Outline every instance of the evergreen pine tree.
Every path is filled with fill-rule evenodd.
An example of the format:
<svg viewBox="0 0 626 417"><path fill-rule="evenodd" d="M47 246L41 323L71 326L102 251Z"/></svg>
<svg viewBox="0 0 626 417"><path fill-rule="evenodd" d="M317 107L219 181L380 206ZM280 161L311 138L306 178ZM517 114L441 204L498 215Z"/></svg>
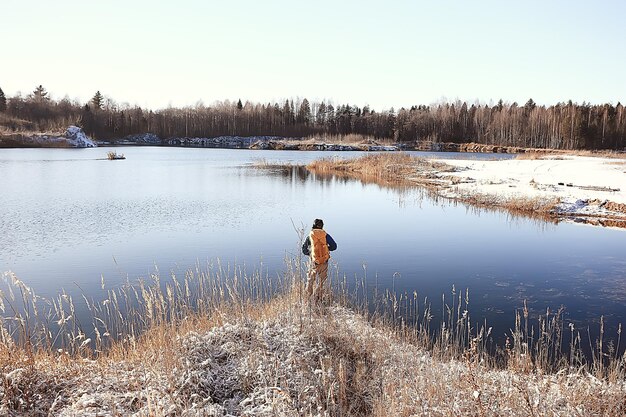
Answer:
<svg viewBox="0 0 626 417"><path fill-rule="evenodd" d="M5 112L7 108L6 97L2 89L0 87L0 112Z"/></svg>
<svg viewBox="0 0 626 417"><path fill-rule="evenodd" d="M237 103L237 108L238 110L242 110L243 109L243 105L240 99L239 99Z"/></svg>
<svg viewBox="0 0 626 417"><path fill-rule="evenodd" d="M99 90L95 93L95 94L91 100L91 102L94 108L99 110L103 108L103 104L104 100L103 95L101 94Z"/></svg>
<svg viewBox="0 0 626 417"><path fill-rule="evenodd" d="M526 103L524 106L525 112L527 114L531 112L536 106L536 104L532 98L530 98Z"/></svg>
<svg viewBox="0 0 626 417"><path fill-rule="evenodd" d="M295 116L289 102L289 100L286 100L283 106L283 115L285 124L289 125L293 124L293 120L295 119Z"/></svg>
<svg viewBox="0 0 626 417"><path fill-rule="evenodd" d="M82 109L80 117L80 121L79 124L88 135L94 135L94 118L93 111L92 113L90 107L87 103Z"/></svg>
<svg viewBox="0 0 626 417"><path fill-rule="evenodd" d="M316 121L318 125L322 126L324 125L326 121L326 117L327 107L324 101L322 101L319 106L316 116Z"/></svg>
<svg viewBox="0 0 626 417"><path fill-rule="evenodd" d="M311 110L309 102L306 98L304 98L299 108L297 115L297 122L303 124L309 124L309 123L311 119Z"/></svg>
<svg viewBox="0 0 626 417"><path fill-rule="evenodd" d="M38 85L40 86L37 86L33 93L33 95L36 101L41 102L49 100L48 93L42 85Z"/></svg>

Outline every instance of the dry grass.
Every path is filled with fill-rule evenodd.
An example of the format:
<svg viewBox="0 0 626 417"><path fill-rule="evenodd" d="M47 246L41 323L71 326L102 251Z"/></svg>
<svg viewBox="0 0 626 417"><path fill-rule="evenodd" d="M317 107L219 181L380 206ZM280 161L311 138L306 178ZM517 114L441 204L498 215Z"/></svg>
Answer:
<svg viewBox="0 0 626 417"><path fill-rule="evenodd" d="M63 135L65 128L60 127L54 130L50 130L46 131L39 129L36 123L24 119L20 119L0 112L0 136L5 135L9 136L14 135L30 136L51 135Z"/></svg>
<svg viewBox="0 0 626 417"><path fill-rule="evenodd" d="M517 154L515 159L522 160L554 159L561 159L565 156L574 156L593 157L617 159L622 159L626 158L626 154L622 152L606 151L564 150L539 150L533 149L526 152Z"/></svg>
<svg viewBox="0 0 626 417"><path fill-rule="evenodd" d="M575 151L566 151L565 154L572 155L583 156L596 157L607 158L622 159L626 158L626 153L624 152L605 150L579 150Z"/></svg>
<svg viewBox="0 0 626 417"><path fill-rule="evenodd" d="M606 162L607 165L618 166L622 167L626 167L626 160L620 160L622 161L618 161Z"/></svg>
<svg viewBox="0 0 626 417"><path fill-rule="evenodd" d="M389 138L384 139L366 135L357 134L337 135L325 133L323 134L312 135L304 138L303 140L312 143L324 142L327 143L334 143L350 145L369 144L374 144L389 145L394 142Z"/></svg>
<svg viewBox="0 0 626 417"><path fill-rule="evenodd" d="M273 170L290 170L294 168L300 167L300 165L290 163L270 161L266 159L258 159L251 165L255 168Z"/></svg>
<svg viewBox="0 0 626 417"><path fill-rule="evenodd" d="M412 173L417 160L406 153L384 153L382 154L370 154L359 158L351 159L322 159L311 162L307 167L311 171L325 174L340 173L361 175L384 178L394 178Z"/></svg>
<svg viewBox="0 0 626 417"><path fill-rule="evenodd" d="M17 296L3 295L6 308L16 312L11 320L3 319L0 349L0 414L13 416L76 415L262 415L386 416L391 415L620 415L626 412L626 387L624 379L624 359L606 342L604 332L592 348L592 363L581 354L581 335L572 326L568 349L563 349L565 324L560 313L547 313L534 322L525 308L517 313L516 328L508 334L508 343L495 351L489 348L491 329L486 326L474 327L467 311L470 294L454 290L444 301L442 322L433 329L431 304L414 294L396 294L393 289L371 298L366 296L366 276L350 288L344 277L332 276L334 298L323 305L309 305L302 295L303 263L297 258L287 263L283 276L273 278L216 264L165 280L154 274L150 282L110 291L106 300L95 302L84 295L79 301L63 295L51 302L49 311L42 307L42 299L14 276L6 276ZM79 303L85 303L93 317L81 323L75 315ZM18 312L17 304L23 304L24 311Z"/></svg>
<svg viewBox="0 0 626 417"><path fill-rule="evenodd" d="M496 207L504 209L515 214L521 214L533 217L540 217L549 221L556 207L560 202L559 198L548 199L536 197L511 197L505 198L495 195L475 193L471 193L466 196L462 197L463 201L479 207Z"/></svg>
<svg viewBox="0 0 626 417"><path fill-rule="evenodd" d="M540 152L532 151L530 152L520 153L516 155L515 159L522 160L537 160L552 156L550 154L545 152ZM554 158L554 156L551 157Z"/></svg>
<svg viewBox="0 0 626 417"><path fill-rule="evenodd" d="M334 175L362 180L385 185L422 185L437 184L435 173L448 171L453 169L447 165L430 161L422 158L417 158L401 152L381 153L368 154L361 157L346 160L327 158L314 161L307 165L307 169L316 174L327 175Z"/></svg>
<svg viewBox="0 0 626 417"><path fill-rule="evenodd" d="M32 122L14 117L10 116L0 112L0 135L7 135L12 133L21 132L33 132L35 126Z"/></svg>

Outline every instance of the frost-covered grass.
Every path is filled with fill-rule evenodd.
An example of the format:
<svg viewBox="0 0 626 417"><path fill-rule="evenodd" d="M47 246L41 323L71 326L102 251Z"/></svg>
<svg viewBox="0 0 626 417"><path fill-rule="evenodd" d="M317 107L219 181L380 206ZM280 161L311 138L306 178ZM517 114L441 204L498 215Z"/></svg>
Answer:
<svg viewBox="0 0 626 417"><path fill-rule="evenodd" d="M91 322L80 322L71 316L80 302L62 294L47 313L32 290L14 276L6 276L15 290L14 296L2 295L8 312L18 304L29 306L13 320L3 322L0 350L0 415L102 416L106 415L169 416L214 416L231 415L264 416L553 415L623 415L626 411L626 386L623 360L600 339L595 345L593 365L580 356L580 338L575 328L566 329L558 314L548 313L533 324L524 308L517 316L517 326L495 356L486 349L491 329L472 326L467 310L469 293L455 291L447 298L441 325L431 330L432 311L417 295L386 293L372 307L357 289L349 291L346 281L334 276L334 295L320 305L311 305L302 296L303 265L297 260L288 263L283 276L275 279L217 265L188 272L184 278L152 276L152 282L110 291L108 299L97 302L83 297L93 315ZM571 354L561 352L565 330L572 332Z"/></svg>

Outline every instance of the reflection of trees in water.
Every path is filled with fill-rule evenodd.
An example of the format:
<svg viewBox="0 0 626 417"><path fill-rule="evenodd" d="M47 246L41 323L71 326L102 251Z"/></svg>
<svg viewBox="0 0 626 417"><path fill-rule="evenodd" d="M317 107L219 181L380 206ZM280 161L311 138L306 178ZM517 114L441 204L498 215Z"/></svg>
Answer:
<svg viewBox="0 0 626 417"><path fill-rule="evenodd" d="M288 166L274 167L269 171L274 175L282 176L288 183L298 182L302 184L311 183L315 183L319 184L323 187L334 185L341 185L360 184L363 186L378 186L379 189L392 192L398 199L398 206L405 206L410 202L415 202L419 203L426 197L430 198L434 200L438 198L437 194L423 187L417 187L401 181L383 180L375 176L354 175L335 173L332 174L315 172L303 166L297 166Z"/></svg>
<svg viewBox="0 0 626 417"><path fill-rule="evenodd" d="M485 213L499 213L505 215L508 223L513 224L518 224L522 222L527 222L543 231L549 230L560 223L560 219L545 212L536 212L525 210L516 210L515 207L504 207L481 205L476 205L472 203L454 199L450 199L443 197L439 197L438 200L441 204L447 204L453 206L464 206L467 212L479 216Z"/></svg>
<svg viewBox="0 0 626 417"><path fill-rule="evenodd" d="M303 183L312 181L321 183L324 185L332 183L337 184L346 184L356 182L366 185L376 184L385 189L404 190L415 189L416 187L400 180L390 180L378 177L374 175L369 176L361 174L356 175L337 173L332 174L316 172L301 165L286 165L284 166L268 166L272 174L278 175L290 180L297 180Z"/></svg>
<svg viewBox="0 0 626 417"><path fill-rule="evenodd" d="M311 175L308 171L305 166L299 165L287 165L265 163L263 162L254 166L256 168L266 169L268 174L269 175L282 177L291 181L291 180L296 179L302 182L306 182Z"/></svg>

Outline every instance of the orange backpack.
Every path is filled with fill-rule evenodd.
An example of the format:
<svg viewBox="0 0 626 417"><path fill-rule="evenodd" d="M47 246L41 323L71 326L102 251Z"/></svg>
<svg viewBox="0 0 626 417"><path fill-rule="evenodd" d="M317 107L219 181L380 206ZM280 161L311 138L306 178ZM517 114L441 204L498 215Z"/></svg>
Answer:
<svg viewBox="0 0 626 417"><path fill-rule="evenodd" d="M321 229L313 229L310 234L311 248L311 260L316 264L321 264L327 262L330 257L326 236L326 232Z"/></svg>

